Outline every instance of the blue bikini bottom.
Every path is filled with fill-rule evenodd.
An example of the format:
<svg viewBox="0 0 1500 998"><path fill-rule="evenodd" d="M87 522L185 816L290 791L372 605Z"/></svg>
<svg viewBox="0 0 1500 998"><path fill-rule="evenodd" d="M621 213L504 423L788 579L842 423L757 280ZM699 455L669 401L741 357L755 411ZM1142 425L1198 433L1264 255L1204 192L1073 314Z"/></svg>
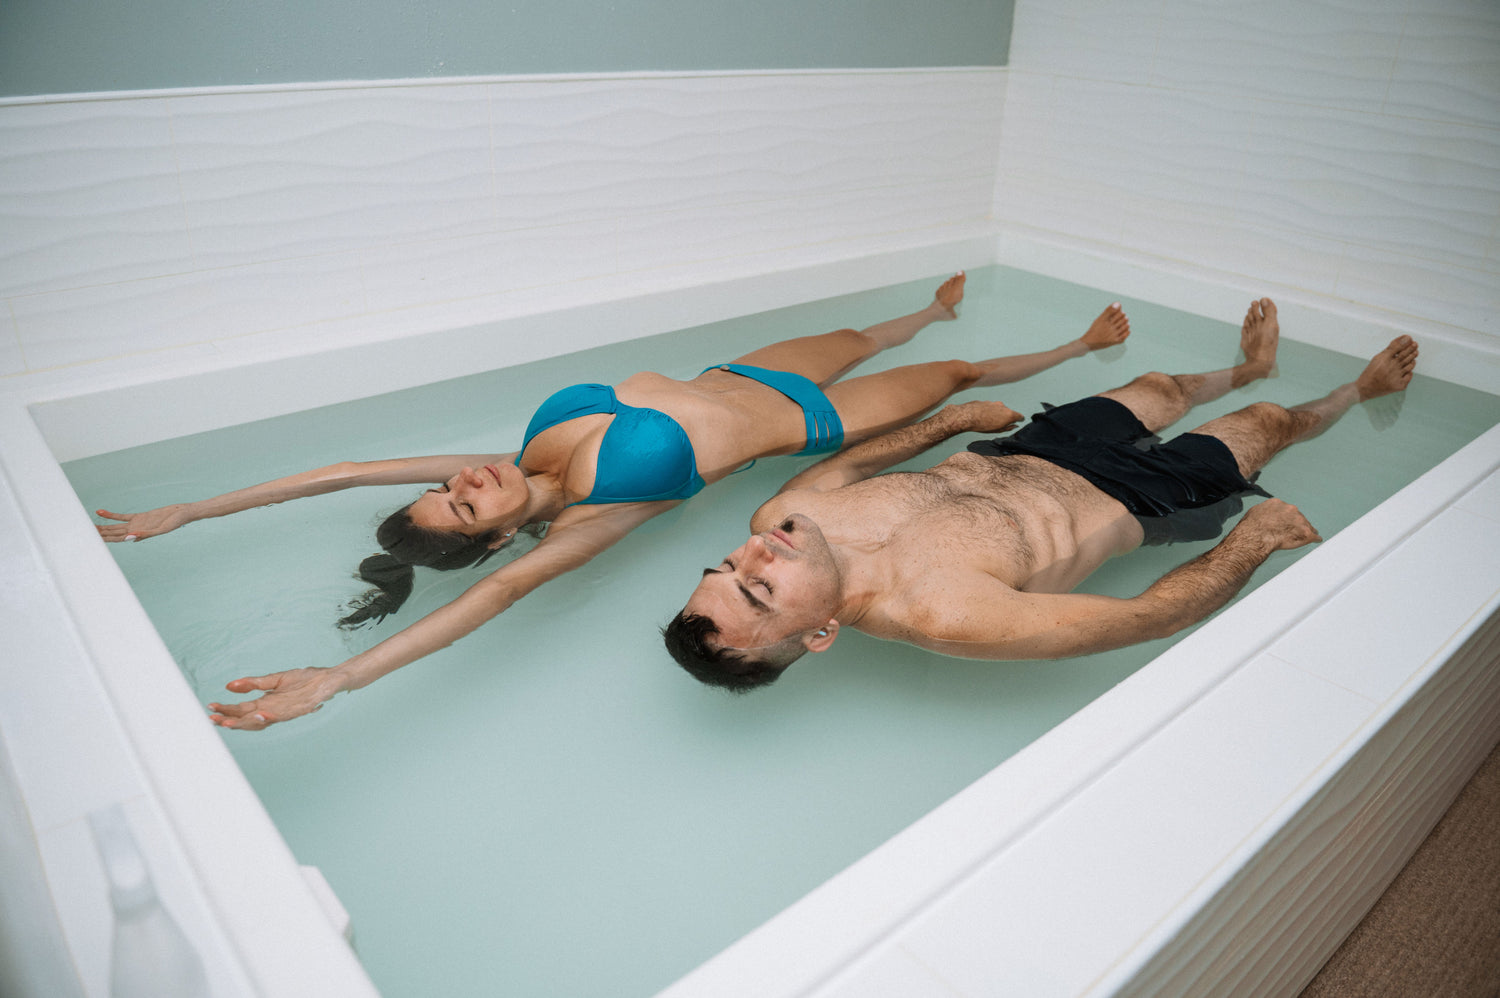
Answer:
<svg viewBox="0 0 1500 998"><path fill-rule="evenodd" d="M794 373L732 363L717 366L717 368L749 378L774 389L798 404L803 410L806 427L806 445L797 456L835 452L843 445L844 431L841 420L833 405L817 384L805 377Z"/></svg>

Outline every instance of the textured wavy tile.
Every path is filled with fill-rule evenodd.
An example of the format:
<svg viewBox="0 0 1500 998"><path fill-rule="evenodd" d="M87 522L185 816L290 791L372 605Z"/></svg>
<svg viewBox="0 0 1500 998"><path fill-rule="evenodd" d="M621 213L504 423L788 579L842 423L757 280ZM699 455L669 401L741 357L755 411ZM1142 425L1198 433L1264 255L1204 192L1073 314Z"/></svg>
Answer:
<svg viewBox="0 0 1500 998"><path fill-rule="evenodd" d="M182 213L166 103L159 100L124 100L0 107L0 216L6 220L0 235L0 296L28 294L195 269Z"/></svg>
<svg viewBox="0 0 1500 998"><path fill-rule="evenodd" d="M1274 0L1249 5L1228 0L1210 3L1170 0L1164 8L1158 54L1152 76L1152 84L1206 93L1268 98L1371 111L1381 110L1410 0L1366 0L1357 4L1324 0Z"/></svg>
<svg viewBox="0 0 1500 998"><path fill-rule="evenodd" d="M1251 293L1264 293L1264 286L1271 284L1302 289L1325 295L1338 295L1338 279L1346 250L1346 243L1321 236L1294 232L1261 224L1253 212L1242 212L1230 220L1211 220L1181 215L1165 204L1152 203L1137 220L1126 222L1127 240L1138 248L1210 269L1244 277Z"/></svg>
<svg viewBox="0 0 1500 998"><path fill-rule="evenodd" d="M1005 82L999 154L1000 170L1035 156L1051 155L1051 128L1054 118L1055 96L1055 77L1045 74L1010 72Z"/></svg>
<svg viewBox="0 0 1500 998"><path fill-rule="evenodd" d="M620 224L612 219L583 222L428 243L384 245L363 253L363 270L370 311L379 312L496 294L519 289L611 274L618 269L617 234Z"/></svg>
<svg viewBox="0 0 1500 998"><path fill-rule="evenodd" d="M1490 236L1486 247L1483 265L1486 269L1495 274L1500 275L1500 214L1497 214L1493 221Z"/></svg>
<svg viewBox="0 0 1500 998"><path fill-rule="evenodd" d="M1124 199L1130 192L1102 183L1074 179L1067 183L1058 183L1051 158L1038 158L1023 168L1008 169L999 175L994 209L995 217L1006 222L1064 234L1086 240L1116 245L1124 244L1125 226Z"/></svg>
<svg viewBox="0 0 1500 998"><path fill-rule="evenodd" d="M35 228L57 247L56 259L77 259L80 239L118 251L95 253L84 272L59 272L17 308L22 340L44 366L238 335L377 308L402 308L644 268L657 268L973 220L987 215L1004 88L1001 72L975 72L583 80L184 96L154 102L82 103L69 112L80 124L34 133L37 153L11 172L18 202L39 186L26 172L68 175L52 158L77 145L96 151L109 142L87 141L94 117L120 131L139 118L159 131L130 132L161 163L132 166L132 147L76 159L106 179L94 202L87 182L65 187ZM175 254L133 241L109 243L110 226L147 210L175 244ZM8 244L34 271L47 253L13 236ZM111 180L117 173L155 183L144 195ZM72 212L78 239L60 238Z"/></svg>
<svg viewBox="0 0 1500 998"><path fill-rule="evenodd" d="M743 200L820 194L930 178L992 171L996 153L1003 92L996 74L897 74L889 76L835 76L746 78L738 82L737 109L722 122L725 155L731 174L727 187Z"/></svg>
<svg viewBox="0 0 1500 998"><path fill-rule="evenodd" d="M632 270L687 264L746 256L800 243L817 235L818 226L803 221L806 201L798 199L750 203L717 205L633 217L623 221L619 234L620 258L625 269Z"/></svg>
<svg viewBox="0 0 1500 998"><path fill-rule="evenodd" d="M221 266L357 249L388 239L458 238L491 228L492 195L487 91L479 85L285 93L228 94L174 99L172 107L182 167L182 188L194 244L204 264Z"/></svg>
<svg viewBox="0 0 1500 998"><path fill-rule="evenodd" d="M737 110L723 122L722 142L733 172L729 181L744 199L764 199L821 194L889 183L892 133L900 129L900 116L884 117L871 92L882 89L853 77L808 77L806 87L798 87L791 78L772 77L745 80Z"/></svg>
<svg viewBox="0 0 1500 998"><path fill-rule="evenodd" d="M299 325L365 311L363 289L352 257L329 256L208 271L13 299L19 333L31 370L78 363L138 352L201 343L265 329Z"/></svg>
<svg viewBox="0 0 1500 998"><path fill-rule="evenodd" d="M1001 110L999 73L731 77L725 78L621 81L606 89L581 83L554 88L542 82L497 86L495 106L499 216L505 226L796 197L992 170Z"/></svg>
<svg viewBox="0 0 1500 998"><path fill-rule="evenodd" d="M1407 21L1385 108L1386 112L1481 125L1491 128L1500 127L1500 5L1490 0L1428 0Z"/></svg>
<svg viewBox="0 0 1500 998"><path fill-rule="evenodd" d="M1493 272L1445 266L1391 251L1383 251L1353 244L1346 248L1346 259L1337 284L1339 296L1402 313L1423 317L1500 337L1500 281Z"/></svg>
<svg viewBox="0 0 1500 998"><path fill-rule="evenodd" d="M26 370L26 366L15 321L8 302L0 302L0 377L22 373Z"/></svg>
<svg viewBox="0 0 1500 998"><path fill-rule="evenodd" d="M674 188L690 203L706 203L715 199L718 109L711 92L695 93L641 80L603 81L534 81L500 84L492 87L498 227L509 228L582 221L637 208L669 206Z"/></svg>
<svg viewBox="0 0 1500 998"><path fill-rule="evenodd" d="M1243 129L1254 106L1253 102L1081 81L1059 80L1055 89L1054 126L1051 151L1062 182L1074 178L1101 181L1146 195L1188 202L1207 214L1221 213L1234 203L1244 173L1253 163L1254 149Z"/></svg>
<svg viewBox="0 0 1500 998"><path fill-rule="evenodd" d="M1205 231L1220 227L1231 218L1251 148L1237 122L1252 105L1198 96L1087 81L1058 79L1045 88L1029 83L1020 91L1045 101L1045 113L1027 112L1013 136L1007 122L997 209L1001 217L1085 238L1120 243L1135 248L1171 254L1140 227L1158 205L1183 224L1199 218ZM1028 138L1041 151L1029 155L1024 145Z"/></svg>
<svg viewBox="0 0 1500 998"><path fill-rule="evenodd" d="M728 166L721 138L722 124L736 113L725 80L714 78L637 80L615 88L615 104L605 132L606 148L601 150L611 167L613 183L608 187L614 209L626 212L684 208L734 201L737 193L726 181Z"/></svg>
<svg viewBox="0 0 1500 998"><path fill-rule="evenodd" d="M628 271L699 263L707 264L765 253L825 245L845 240L874 237L984 220L989 216L990 184L988 177L738 204L722 205L624 218L619 237L622 266Z"/></svg>
<svg viewBox="0 0 1500 998"><path fill-rule="evenodd" d="M992 176L999 153L1005 94L1004 78L996 77L981 78L932 76L915 78L901 91L903 116L891 143L890 166L892 177L899 182L939 181L956 177Z"/></svg>
<svg viewBox="0 0 1500 998"><path fill-rule="evenodd" d="M991 209L991 177L984 175L911 183L891 188L848 193L840 197L851 203L864 221L851 226L850 235L896 233L983 221L989 218Z"/></svg>
<svg viewBox="0 0 1500 998"><path fill-rule="evenodd" d="M1257 168L1246 173L1246 203L1292 232L1336 238L1461 267L1480 267L1488 248L1493 222L1500 210L1500 133L1483 129L1298 106L1268 105L1252 122Z"/></svg>

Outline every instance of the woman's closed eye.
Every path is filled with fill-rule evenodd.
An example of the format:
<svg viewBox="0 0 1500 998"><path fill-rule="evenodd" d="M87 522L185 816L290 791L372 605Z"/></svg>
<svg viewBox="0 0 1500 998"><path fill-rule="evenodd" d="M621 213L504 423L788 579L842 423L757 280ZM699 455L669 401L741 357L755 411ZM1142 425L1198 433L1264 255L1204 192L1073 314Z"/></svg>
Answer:
<svg viewBox="0 0 1500 998"><path fill-rule="evenodd" d="M467 511L471 518L478 518L472 503L464 501L454 504L455 507L460 507ZM429 492L439 494L447 494L451 492L450 488L446 483L442 486L428 490Z"/></svg>

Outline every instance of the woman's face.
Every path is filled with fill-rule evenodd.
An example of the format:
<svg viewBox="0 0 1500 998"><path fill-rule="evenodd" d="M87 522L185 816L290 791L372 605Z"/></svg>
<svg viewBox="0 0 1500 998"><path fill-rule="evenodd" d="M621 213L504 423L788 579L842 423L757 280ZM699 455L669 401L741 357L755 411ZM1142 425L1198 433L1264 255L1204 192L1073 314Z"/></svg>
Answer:
<svg viewBox="0 0 1500 998"><path fill-rule="evenodd" d="M466 467L441 487L425 492L409 509L412 520L419 526L474 535L496 528L509 529L523 525L522 513L529 495L524 473L509 462L475 469Z"/></svg>

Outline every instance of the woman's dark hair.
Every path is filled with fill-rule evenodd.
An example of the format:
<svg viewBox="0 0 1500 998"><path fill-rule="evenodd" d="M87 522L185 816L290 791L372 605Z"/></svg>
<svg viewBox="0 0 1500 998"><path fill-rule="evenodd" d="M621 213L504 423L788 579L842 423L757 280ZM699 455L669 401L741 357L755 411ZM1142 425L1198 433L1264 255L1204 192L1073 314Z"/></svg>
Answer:
<svg viewBox="0 0 1500 998"><path fill-rule="evenodd" d="M709 617L684 611L675 616L661 631L668 651L685 670L705 684L716 686L741 694L769 685L781 675L787 665L799 657L802 650L799 642L787 662L754 661L735 649L710 647L708 640L719 633L714 621Z"/></svg>
<svg viewBox="0 0 1500 998"><path fill-rule="evenodd" d="M398 610L410 596L414 587L414 565L447 571L479 565L500 550L489 546L504 535L498 528L472 536L453 531L446 531L420 526L413 521L408 506L387 517L376 530L376 539L385 552L362 560L356 577L374 587L349 602L351 612L337 621L340 628L352 630L370 623L377 623Z"/></svg>

